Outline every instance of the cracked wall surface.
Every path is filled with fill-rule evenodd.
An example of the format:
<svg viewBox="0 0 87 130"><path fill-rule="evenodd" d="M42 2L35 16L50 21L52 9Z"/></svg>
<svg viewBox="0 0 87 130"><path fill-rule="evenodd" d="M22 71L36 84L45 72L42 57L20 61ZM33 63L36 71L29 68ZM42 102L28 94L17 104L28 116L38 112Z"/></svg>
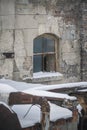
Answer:
<svg viewBox="0 0 87 130"><path fill-rule="evenodd" d="M40 35L47 33L52 34L54 34L59 40L58 46L59 46L58 54L59 58L57 59L59 64L59 69L58 69L64 76L64 81L67 82L72 82L79 81L81 80L81 76L84 75L84 79L86 79L87 75L85 71L87 67L86 65L83 65L84 64L87 63L85 60L84 55L86 51L81 54L81 44L83 45L82 48L86 49L87 48L86 44L87 42L86 37L84 43L84 38L86 34L84 29L83 28L84 35L81 34L79 19L80 21L80 14L83 14L82 13L83 8L85 11L86 9L83 5L81 10L79 10L81 4L81 0L53 0L55 1L49 0L18 0L0 0L0 77L6 77L17 80L23 80L23 78L28 77L32 78L33 74L33 43L34 39ZM7 58L3 55L4 51L6 53L14 53L14 57ZM82 18L82 22L86 15L82 15L83 19ZM87 26L86 24L85 22L85 26ZM82 61L83 64L82 65L81 62ZM86 57L87 55L87 54L85 54ZM83 38L80 37L83 36Z"/></svg>

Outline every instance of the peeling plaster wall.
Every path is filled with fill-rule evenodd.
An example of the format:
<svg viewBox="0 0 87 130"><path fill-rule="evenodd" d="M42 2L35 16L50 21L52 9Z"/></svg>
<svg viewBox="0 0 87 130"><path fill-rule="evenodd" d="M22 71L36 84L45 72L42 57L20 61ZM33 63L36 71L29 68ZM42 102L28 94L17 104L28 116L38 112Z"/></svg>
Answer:
<svg viewBox="0 0 87 130"><path fill-rule="evenodd" d="M79 15L80 0L76 1L76 0L46 0L0 0L0 73L1 77L5 76L5 78L7 74L8 78L9 78L17 80L21 80L26 77L32 77L33 75L33 41L36 37L45 33L49 33L54 34L59 38L59 53L58 51L59 59L59 69L62 74L64 74L64 82L69 82L80 81L80 76L81 78L80 71L80 51L79 32L78 23L79 19L78 15ZM14 52L14 57L8 59L3 56L3 52Z"/></svg>
<svg viewBox="0 0 87 130"><path fill-rule="evenodd" d="M7 53L14 52L14 33L13 35L14 30L15 26L14 28L15 22L15 1L13 0L0 0L0 78L5 77L7 78L11 78L12 80L13 74L13 67L14 59L12 58L6 58L4 54L3 56L3 53Z"/></svg>

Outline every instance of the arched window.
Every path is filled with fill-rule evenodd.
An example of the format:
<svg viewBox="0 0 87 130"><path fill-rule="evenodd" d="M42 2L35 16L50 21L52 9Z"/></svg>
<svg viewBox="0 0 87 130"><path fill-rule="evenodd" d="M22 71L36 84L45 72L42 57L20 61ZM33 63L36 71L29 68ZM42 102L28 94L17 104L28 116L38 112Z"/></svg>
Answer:
<svg viewBox="0 0 87 130"><path fill-rule="evenodd" d="M56 71L56 65L57 67L56 62L57 57L56 54L57 54L56 51L57 47L56 49L57 46L54 44L56 44L55 39L53 36L47 35L43 35L41 36L40 36L34 39L33 52L34 52L33 57L33 72L41 72L39 71L45 72L49 72Z"/></svg>

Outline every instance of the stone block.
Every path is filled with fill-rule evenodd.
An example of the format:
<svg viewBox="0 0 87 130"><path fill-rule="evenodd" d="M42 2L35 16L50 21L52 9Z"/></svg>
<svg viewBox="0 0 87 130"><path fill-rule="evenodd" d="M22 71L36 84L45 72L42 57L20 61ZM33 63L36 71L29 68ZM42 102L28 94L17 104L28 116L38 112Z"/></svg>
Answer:
<svg viewBox="0 0 87 130"><path fill-rule="evenodd" d="M15 36L14 49L16 58L18 56L24 56L25 57L26 56L26 52L24 44L23 35L23 31L21 30L15 30Z"/></svg>
<svg viewBox="0 0 87 130"><path fill-rule="evenodd" d="M32 56L33 52L33 46L34 38L36 38L37 34L37 30L35 29L25 29L23 30L16 30L15 33L15 41L14 45L15 55L18 56Z"/></svg>
<svg viewBox="0 0 87 130"><path fill-rule="evenodd" d="M16 56L18 57L15 57L16 66L19 71L19 72L23 70L23 64L25 60L25 57L21 56Z"/></svg>
<svg viewBox="0 0 87 130"><path fill-rule="evenodd" d="M61 42L64 44L61 45L61 49L63 53L70 52L75 53L76 52L80 53L80 45L78 41L79 40L69 41L71 40L66 40Z"/></svg>
<svg viewBox="0 0 87 130"><path fill-rule="evenodd" d="M15 59L16 64L16 68L17 67L19 71L24 71L22 70L27 71L31 68L32 64L32 57L26 57L20 56Z"/></svg>
<svg viewBox="0 0 87 130"><path fill-rule="evenodd" d="M33 69L32 64L32 57L26 57L20 56L16 58L15 59L17 69L18 67L19 72L18 72L16 73L15 71L14 75L15 74L14 78L15 77L17 73L19 74L20 79L22 79L26 77L31 77L32 71L32 67Z"/></svg>
<svg viewBox="0 0 87 130"><path fill-rule="evenodd" d="M6 78L12 79L13 75L13 59L5 59L2 66L0 66L0 75L4 75L2 76Z"/></svg>
<svg viewBox="0 0 87 130"><path fill-rule="evenodd" d="M0 31L2 28L2 17L0 15Z"/></svg>
<svg viewBox="0 0 87 130"><path fill-rule="evenodd" d="M33 42L29 43L24 43L26 54L26 56L32 56L33 54Z"/></svg>
<svg viewBox="0 0 87 130"><path fill-rule="evenodd" d="M44 6L38 6L38 12L36 13L40 14L45 15L47 14L46 9Z"/></svg>
<svg viewBox="0 0 87 130"><path fill-rule="evenodd" d="M0 48L1 52L13 52L13 30L2 30L4 31L0 31Z"/></svg>
<svg viewBox="0 0 87 130"><path fill-rule="evenodd" d="M5 15L11 15L15 14L15 0L0 0L0 15L4 16Z"/></svg>
<svg viewBox="0 0 87 130"><path fill-rule="evenodd" d="M5 29L14 29L15 27L15 15L8 15L4 16L1 16L2 27L3 31Z"/></svg>
<svg viewBox="0 0 87 130"><path fill-rule="evenodd" d="M34 37L35 39L38 35L38 29L24 29L23 32L24 41L25 43L29 43L33 44Z"/></svg>
<svg viewBox="0 0 87 130"><path fill-rule="evenodd" d="M28 4L29 2L29 0L16 0L16 4Z"/></svg>
<svg viewBox="0 0 87 130"><path fill-rule="evenodd" d="M80 66L80 55L77 51L77 53L69 53L65 52L67 53L63 53L62 58L63 56L63 61L65 61L68 65L72 65L79 64Z"/></svg>
<svg viewBox="0 0 87 130"><path fill-rule="evenodd" d="M32 57L26 57L24 60L23 64L23 68L26 72L27 71L31 68L32 64Z"/></svg>
<svg viewBox="0 0 87 130"><path fill-rule="evenodd" d="M16 14L46 14L46 8L43 6L39 5L37 1L33 2L34 1L30 2L29 0L23 1L24 0L19 1L21 0L17 1L16 2Z"/></svg>
<svg viewBox="0 0 87 130"><path fill-rule="evenodd" d="M13 80L20 81L20 72L13 72Z"/></svg>
<svg viewBox="0 0 87 130"><path fill-rule="evenodd" d="M34 17L38 22L38 24L42 24L46 23L46 20L47 22L50 16L46 15L34 15Z"/></svg>
<svg viewBox="0 0 87 130"><path fill-rule="evenodd" d="M36 20L33 15L16 15L16 21L15 25L16 29L27 29L31 28L35 29L38 28L38 24Z"/></svg>
<svg viewBox="0 0 87 130"><path fill-rule="evenodd" d="M16 6L16 14L36 14L38 12L38 8L32 6L34 5L31 4L22 4L24 3L21 4L17 3Z"/></svg>
<svg viewBox="0 0 87 130"><path fill-rule="evenodd" d="M44 33L51 33L57 35L59 38L61 35L58 24L58 18L52 17L54 16L49 16L45 17L45 16L42 18L40 18L40 15L38 20L39 26L39 35L43 34ZM42 23L42 21L43 21L43 22Z"/></svg>

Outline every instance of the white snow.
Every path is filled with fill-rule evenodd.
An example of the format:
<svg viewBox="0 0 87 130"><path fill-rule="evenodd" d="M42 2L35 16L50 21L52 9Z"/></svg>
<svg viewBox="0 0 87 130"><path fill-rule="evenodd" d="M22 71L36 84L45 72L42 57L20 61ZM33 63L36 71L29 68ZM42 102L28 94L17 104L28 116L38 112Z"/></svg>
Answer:
<svg viewBox="0 0 87 130"><path fill-rule="evenodd" d="M85 87L83 88L86 88L87 86L87 82L83 82L69 83L53 85L47 85L35 84L20 82L10 80L2 79L0 81L0 99L2 102L5 95L7 99L6 93L7 94L13 92L19 92L17 91L23 92L29 94L35 95L36 96L49 97L68 99L73 100L77 99L75 97L67 95L68 94L63 94L51 92L46 91L49 90L51 90L61 88L80 87L79 88ZM40 120L41 115L40 106L34 105L31 107L32 104L28 104L24 105L16 105L12 106L12 110L13 110L17 113L20 123L22 127L23 128L31 126L33 126L35 123L40 122L41 118ZM50 121L54 121L53 122L57 120L62 118L66 119L67 118L72 117L72 112L69 110L65 108L60 107L57 105L50 103L49 102L50 106L50 110L51 108L50 115ZM24 116L27 112L29 109L29 113L24 117ZM80 109L79 107L78 109Z"/></svg>
<svg viewBox="0 0 87 130"><path fill-rule="evenodd" d="M69 110L69 109L61 107L55 104L51 103L50 104L50 120L54 122L59 119L66 119L72 117L72 111Z"/></svg>
<svg viewBox="0 0 87 130"><path fill-rule="evenodd" d="M40 86L43 87L43 85L39 84L35 84L22 82L13 81L13 80L6 79L2 78L4 79L0 79L0 83L9 85L15 89L19 91L25 90L30 88L34 88L35 86L35 88L39 86L40 88Z"/></svg>
<svg viewBox="0 0 87 130"><path fill-rule="evenodd" d="M63 76L61 73L57 72L38 72L33 74L33 78L45 78L43 77L47 78L45 77L50 77Z"/></svg>
<svg viewBox="0 0 87 130"><path fill-rule="evenodd" d="M76 97L67 95L68 94L63 94L51 92L39 90L29 89L26 90L22 92L36 96L45 97L57 98L66 99L72 100L76 100Z"/></svg>
<svg viewBox="0 0 87 130"><path fill-rule="evenodd" d="M79 82L69 83L59 84L53 85L49 85L35 84L31 83L19 82L11 80L5 79L0 79L0 83L6 84L9 85L17 90L22 91L29 89L42 90L50 90L62 88L69 88L74 87L72 88L76 87L83 88L81 87L87 88L87 82Z"/></svg>
<svg viewBox="0 0 87 130"><path fill-rule="evenodd" d="M0 101L2 101L6 103L7 105L8 103L9 94L12 92L17 92L17 90L11 86L3 83L4 84L0 83Z"/></svg>
<svg viewBox="0 0 87 130"><path fill-rule="evenodd" d="M69 88L73 87L71 88L80 87L78 88L86 87L87 89L87 82L76 82L72 83L66 83L62 84L50 85L44 85L43 87L39 86L33 89L44 90L50 90L64 88Z"/></svg>
<svg viewBox="0 0 87 130"><path fill-rule="evenodd" d="M12 108L12 110L16 112L18 116L20 123L22 127L22 128L26 128L27 127L32 126L36 123L39 123L41 120L41 112L39 104L38 106L37 104L32 106L32 104L27 104L25 105L14 105ZM63 118L61 119L66 119L70 117L72 117L72 112L69 110L65 108L60 107L52 103L48 103L50 104L50 121L55 122L57 120ZM30 111L28 113L25 117L25 113L26 114L28 110Z"/></svg>
<svg viewBox="0 0 87 130"><path fill-rule="evenodd" d="M81 89L83 90L78 90L78 92L87 92L87 89Z"/></svg>
<svg viewBox="0 0 87 130"><path fill-rule="evenodd" d="M20 122L22 128L31 127L29 126L33 126L36 124L34 123L39 123L40 121L40 116L41 112L40 114L40 108L39 107L41 106L37 105L39 106L36 105L32 106L32 104L28 104L24 105L16 105L12 106L12 110L18 115L18 118ZM29 109L29 111L27 115L26 114Z"/></svg>
<svg viewBox="0 0 87 130"><path fill-rule="evenodd" d="M34 95L38 96L49 97L53 97L66 99L75 100L76 98L72 96L70 96L66 94L55 93L46 91L42 91L44 90L48 88L49 87L50 89L50 85L45 85L37 84L33 84L21 82L14 81L10 80L9 80L4 79L0 80L0 85L1 83L4 87L3 86L3 90L7 90L5 91L9 90L11 93L13 88L13 92L16 91L20 91L25 93ZM8 86L7 88L4 86L7 82ZM51 89L53 89L55 85L51 85ZM2 90L0 86L0 92ZM9 86L10 84L11 86L12 87ZM60 85L62 85L61 83ZM57 88L57 85L56 86ZM41 89L42 87L42 90Z"/></svg>
<svg viewBox="0 0 87 130"><path fill-rule="evenodd" d="M17 92L17 90L16 89L9 85L0 83L0 93L6 93Z"/></svg>
<svg viewBox="0 0 87 130"><path fill-rule="evenodd" d="M29 79L27 78L32 79L45 78L48 77L59 77L57 76L62 77L64 75L58 72L41 72L43 71L39 72L33 73L33 77L27 77L22 80L24 80Z"/></svg>

